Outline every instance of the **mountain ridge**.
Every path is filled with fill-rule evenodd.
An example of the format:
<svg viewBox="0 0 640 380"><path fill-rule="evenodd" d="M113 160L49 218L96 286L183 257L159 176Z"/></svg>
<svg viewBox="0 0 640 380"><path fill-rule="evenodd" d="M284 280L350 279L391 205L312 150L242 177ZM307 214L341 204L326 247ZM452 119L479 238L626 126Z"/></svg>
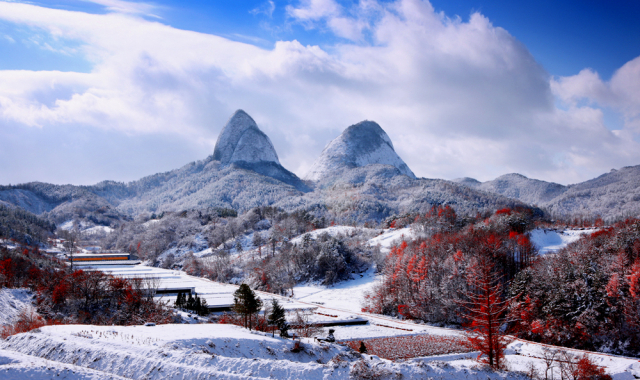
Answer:
<svg viewBox="0 0 640 380"><path fill-rule="evenodd" d="M242 212L258 206L276 206L288 211L311 210L354 222L381 220L395 213L428 211L431 206L448 204L454 206L458 212L490 211L498 207L542 207L554 215L564 216L594 214L609 218L640 214L640 166L623 168L582 183L568 186L528 178L514 172L483 183L471 178L451 180L417 178L395 151L390 138L376 122L364 121L347 127L342 134L327 144L308 176L312 180L304 181L282 166L270 140L245 111L238 110L231 117L221 132L212 155L170 171L154 174L128 183L103 181L91 186L56 185L39 182L10 186L0 186L0 203L19 207L38 215L44 215L56 224L76 220L97 225L115 225L145 212L179 211L188 209L229 208Z"/></svg>
<svg viewBox="0 0 640 380"><path fill-rule="evenodd" d="M611 220L631 216L636 217L640 216L640 165L635 166L626 166L620 169L614 169L595 178L577 184L565 185L530 178L516 173L506 174L490 181L480 182L471 178L461 178L453 181L468 187L517 199L529 204L538 206L548 211L552 215L559 217L584 216L594 217L599 216L606 220Z"/></svg>

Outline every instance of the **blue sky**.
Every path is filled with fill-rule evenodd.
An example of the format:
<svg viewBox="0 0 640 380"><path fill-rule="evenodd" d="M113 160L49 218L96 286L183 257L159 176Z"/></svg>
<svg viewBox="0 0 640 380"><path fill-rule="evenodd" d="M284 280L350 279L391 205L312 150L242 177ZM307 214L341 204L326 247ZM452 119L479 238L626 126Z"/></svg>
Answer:
<svg viewBox="0 0 640 380"><path fill-rule="evenodd" d="M468 176L486 180L511 172L566 184L586 180L616 167L640 164L640 59L640 3L633 1L539 1L535 2L415 0L168 1L130 2L118 0L0 2L0 139L6 146L0 152L0 184L38 180L57 183L91 184L104 179L127 181L202 159L212 152L217 135L234 109L245 108L272 139L283 165L303 177L323 147L349 125L368 118L379 122L392 139L399 154L418 176L445 178Z"/></svg>
<svg viewBox="0 0 640 380"><path fill-rule="evenodd" d="M441 11L450 17L458 16L465 20L474 12L479 12L488 17L494 25L504 28L526 46L535 58L551 75L566 76L573 75L585 68L591 68L598 72L603 79L609 79L615 70L640 54L640 2L631 0L609 1L578 0L566 1L541 0L533 2L496 0L492 1L464 0L432 0L435 11ZM301 43L329 46L341 40L325 30L315 28L309 29L288 19L285 8L296 1L272 1L273 9L268 1L239 0L235 1L155 1L151 3L158 7L153 10L159 21L177 28L222 36L271 48L276 41L284 39L298 39ZM0 41L3 54L0 58L0 69L49 69L90 71L91 66L80 57L66 56L11 43L6 40ZM105 13L109 11L102 6L77 0L71 0L50 2L35 1L30 3L50 7L94 13ZM25 34L5 23L0 30L7 35L20 36ZM342 1L347 5L355 3ZM154 16L146 16L152 21Z"/></svg>

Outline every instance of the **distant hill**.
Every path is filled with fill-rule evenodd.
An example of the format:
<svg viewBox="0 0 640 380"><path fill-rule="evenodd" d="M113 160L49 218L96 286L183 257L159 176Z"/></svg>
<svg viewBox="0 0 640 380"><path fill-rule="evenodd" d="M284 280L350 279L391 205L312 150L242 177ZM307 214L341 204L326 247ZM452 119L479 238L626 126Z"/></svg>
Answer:
<svg viewBox="0 0 640 380"><path fill-rule="evenodd" d="M519 174L507 174L490 181L482 182L469 178L461 178L453 181L468 187L517 199L529 204L538 206L557 216L600 216L607 221L628 217L640 217L640 166L631 166L609 172L591 180L576 184L565 186L555 183L528 178Z"/></svg>
<svg viewBox="0 0 640 380"><path fill-rule="evenodd" d="M11 239L19 243L30 245L46 242L47 238L51 236L55 229L54 224L18 207L2 204L0 202L0 238L5 239Z"/></svg>
<svg viewBox="0 0 640 380"><path fill-rule="evenodd" d="M512 198L520 200L526 203L540 205L550 201L566 191L567 187L556 183L547 182L528 178L520 174L514 173L501 176L493 180L489 181L483 183L471 178L456 179L454 181L476 189L503 195Z"/></svg>

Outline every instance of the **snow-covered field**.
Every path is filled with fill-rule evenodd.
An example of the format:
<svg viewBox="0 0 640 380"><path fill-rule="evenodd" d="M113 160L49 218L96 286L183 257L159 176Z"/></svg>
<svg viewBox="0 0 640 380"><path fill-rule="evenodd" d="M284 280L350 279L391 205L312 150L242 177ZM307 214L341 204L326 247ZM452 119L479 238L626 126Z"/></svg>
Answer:
<svg viewBox="0 0 640 380"><path fill-rule="evenodd" d="M105 372L67 363L63 363L53 360L42 359L36 356L28 355L10 350L0 349L0 377L4 380L23 380L27 379L38 380L52 379L71 380L88 380L117 379L126 379L126 378Z"/></svg>
<svg viewBox="0 0 640 380"><path fill-rule="evenodd" d="M531 241L538 249L540 254L554 253L565 247L569 244L578 240L584 236L592 233L596 231L596 228L588 228L584 229L569 229L565 230L545 229L536 229L530 232L530 237Z"/></svg>

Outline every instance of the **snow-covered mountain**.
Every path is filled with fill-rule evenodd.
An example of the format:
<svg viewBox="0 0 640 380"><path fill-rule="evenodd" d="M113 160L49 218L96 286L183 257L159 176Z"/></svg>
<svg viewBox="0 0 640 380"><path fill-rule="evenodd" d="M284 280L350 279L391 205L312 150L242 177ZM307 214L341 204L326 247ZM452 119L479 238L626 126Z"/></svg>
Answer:
<svg viewBox="0 0 640 380"><path fill-rule="evenodd" d="M339 136L326 146L305 177L305 179L316 181L335 176L345 170L377 164L387 165L395 167L400 173L412 178L416 178L414 174L395 151L392 142L386 133L377 123L370 121L363 121L349 127Z"/></svg>
<svg viewBox="0 0 640 380"><path fill-rule="evenodd" d="M515 173L511 173L483 183L471 178L467 178L455 179L454 181L476 189L499 194L512 198L518 199L526 203L540 205L548 202L565 192L567 187L559 184L528 178L520 174Z"/></svg>
<svg viewBox="0 0 640 380"><path fill-rule="evenodd" d="M544 205L552 214L565 215L599 215L606 220L629 217L640 217L640 165L624 167L618 170L613 170L594 179L568 186L566 191Z"/></svg>
<svg viewBox="0 0 640 380"><path fill-rule="evenodd" d="M459 214L470 215L479 212L490 212L503 207L529 206L518 200L500 195L477 190L454 182L440 179L412 178L403 174L394 166L379 164L371 164L366 166L342 170L338 175L326 177L316 183L314 191L295 199L284 200L276 204L286 209L293 208L288 202L296 202L298 207L307 208L318 205L327 209L335 216L343 216L343 222L381 220L392 215L415 212L426 213L435 205L451 205Z"/></svg>
<svg viewBox="0 0 640 380"><path fill-rule="evenodd" d="M270 139L257 125L253 119L244 110L237 110L229 120L221 132L216 143L212 159L219 162L222 169L230 165L255 172L278 180L292 186L302 192L310 191L309 187L294 174L283 167L280 163L274 147Z"/></svg>
<svg viewBox="0 0 640 380"><path fill-rule="evenodd" d="M237 110L229 120L221 132L217 140L213 155L213 159L218 161L224 165L241 162L251 163L268 162L272 162L280 165L277 154L269 137L260 130L255 122L247 113L242 110Z"/></svg>
<svg viewBox="0 0 640 380"><path fill-rule="evenodd" d="M583 182L566 186L555 183L528 178L519 174L508 174L486 182L480 182L471 178L461 178L453 181L468 187L517 199L529 204L536 205L545 209L555 216L600 216L606 220L611 220L623 217L640 217L640 166L629 166L617 170L613 170L594 179Z"/></svg>

